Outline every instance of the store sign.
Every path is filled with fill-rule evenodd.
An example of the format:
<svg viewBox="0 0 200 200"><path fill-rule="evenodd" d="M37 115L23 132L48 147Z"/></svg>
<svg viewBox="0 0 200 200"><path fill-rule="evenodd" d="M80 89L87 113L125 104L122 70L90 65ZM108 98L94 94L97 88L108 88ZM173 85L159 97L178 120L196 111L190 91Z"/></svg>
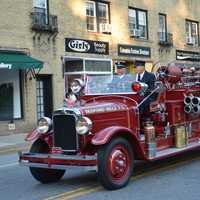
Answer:
<svg viewBox="0 0 200 200"><path fill-rule="evenodd" d="M151 57L151 49L148 47L139 46L127 45L123 45L119 44L118 47L118 55L127 56L138 56L147 57Z"/></svg>
<svg viewBox="0 0 200 200"><path fill-rule="evenodd" d="M65 41L65 51L68 52L86 53L100 54L107 55L109 54L109 43L107 42L98 41L86 40L70 38L66 38Z"/></svg>
<svg viewBox="0 0 200 200"><path fill-rule="evenodd" d="M0 63L0 69L11 69L12 68L12 64L10 64Z"/></svg>
<svg viewBox="0 0 200 200"><path fill-rule="evenodd" d="M200 53L198 52L184 51L180 50L176 50L176 59L178 60L193 61L200 61Z"/></svg>

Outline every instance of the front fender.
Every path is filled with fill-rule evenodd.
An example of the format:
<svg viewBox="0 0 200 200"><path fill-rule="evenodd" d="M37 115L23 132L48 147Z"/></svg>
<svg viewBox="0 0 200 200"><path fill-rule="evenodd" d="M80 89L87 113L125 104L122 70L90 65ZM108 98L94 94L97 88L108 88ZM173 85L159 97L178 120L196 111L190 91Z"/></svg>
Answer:
<svg viewBox="0 0 200 200"><path fill-rule="evenodd" d="M96 133L94 137L92 139L92 144L95 145L103 145L109 142L113 136L119 133L123 136L123 135L128 133L132 135L134 135L132 131L129 129L124 127L118 126L113 126L106 128Z"/></svg>
<svg viewBox="0 0 200 200"><path fill-rule="evenodd" d="M31 141L35 140L39 138L41 134L40 134L37 129L38 128L34 129L30 132L28 133L25 139L27 141Z"/></svg>
<svg viewBox="0 0 200 200"><path fill-rule="evenodd" d="M38 128L34 129L30 132L28 133L25 139L25 141L33 141L39 139L37 138L45 139L46 138L54 132L52 130L45 134L41 134L37 129Z"/></svg>
<svg viewBox="0 0 200 200"><path fill-rule="evenodd" d="M136 154L136 157L142 159L146 159L146 158L145 154L144 149L141 144L136 135L131 129L125 127L119 126L113 126L104 129L96 133L94 137L92 139L91 143L96 146L104 145L110 141L113 137L117 136L117 135L122 137L126 137L132 145Z"/></svg>

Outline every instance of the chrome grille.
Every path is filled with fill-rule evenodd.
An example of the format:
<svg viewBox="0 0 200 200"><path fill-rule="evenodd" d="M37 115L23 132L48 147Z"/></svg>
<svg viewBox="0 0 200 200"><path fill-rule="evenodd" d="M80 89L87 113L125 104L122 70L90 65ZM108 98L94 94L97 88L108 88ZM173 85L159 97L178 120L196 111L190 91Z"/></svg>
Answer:
<svg viewBox="0 0 200 200"><path fill-rule="evenodd" d="M62 150L67 151L71 151L71 152L79 150L78 149L78 137L76 131L76 119L74 115L70 115L62 114L60 115L54 115L53 118L54 139L54 147L62 148Z"/></svg>

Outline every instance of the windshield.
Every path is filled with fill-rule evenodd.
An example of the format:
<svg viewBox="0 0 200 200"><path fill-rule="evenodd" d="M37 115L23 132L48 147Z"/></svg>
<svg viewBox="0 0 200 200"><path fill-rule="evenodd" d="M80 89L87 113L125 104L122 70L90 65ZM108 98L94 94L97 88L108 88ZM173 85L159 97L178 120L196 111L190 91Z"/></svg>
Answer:
<svg viewBox="0 0 200 200"><path fill-rule="evenodd" d="M91 95L94 94L107 94L126 93L133 93L131 86L134 80L134 76L131 76L130 74L126 74L122 76L116 75L91 75L86 77L85 82L85 94Z"/></svg>

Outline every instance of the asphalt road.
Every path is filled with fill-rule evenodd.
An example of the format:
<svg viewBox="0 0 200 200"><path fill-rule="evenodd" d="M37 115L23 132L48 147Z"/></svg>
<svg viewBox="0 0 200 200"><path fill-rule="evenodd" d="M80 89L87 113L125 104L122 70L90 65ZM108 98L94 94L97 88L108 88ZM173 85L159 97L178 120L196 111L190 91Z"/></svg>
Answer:
<svg viewBox="0 0 200 200"><path fill-rule="evenodd" d="M119 199L128 200L132 199L137 200L153 200L157 199L168 200L200 200L200 180L199 176L200 172L200 151L195 151L188 154L188 153L178 158L174 158L152 163L139 162L136 164L135 171L128 186L120 190L114 191L107 191L101 187L97 180L95 172L86 172L82 169L73 168L69 168L61 181L51 184L41 184L38 182L31 176L28 168L19 166L17 160L17 154L0 155L0 192L1 196L0 199L7 200L38 200L73 199L84 200L82 199L93 200L104 200L102 199L110 200L114 199L115 200Z"/></svg>

